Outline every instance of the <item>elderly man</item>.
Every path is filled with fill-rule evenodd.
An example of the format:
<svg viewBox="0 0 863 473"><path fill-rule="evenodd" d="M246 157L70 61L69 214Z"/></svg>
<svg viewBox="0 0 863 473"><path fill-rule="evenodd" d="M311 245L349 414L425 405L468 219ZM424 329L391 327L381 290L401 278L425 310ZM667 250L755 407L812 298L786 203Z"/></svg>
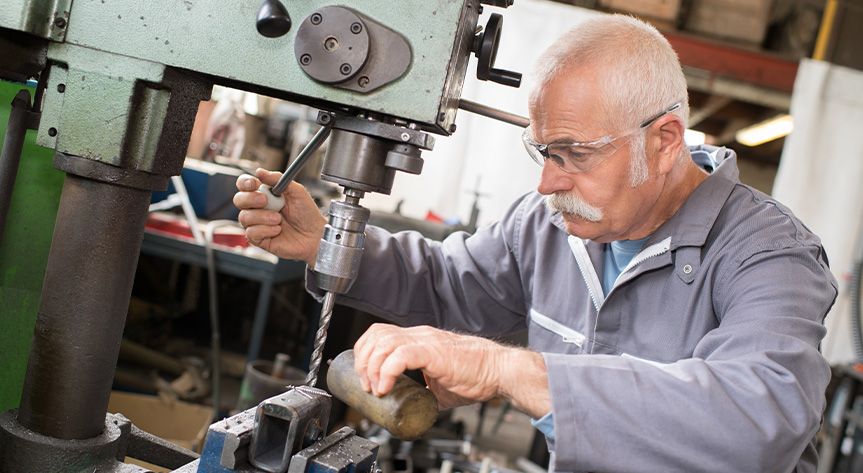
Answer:
<svg viewBox="0 0 863 473"><path fill-rule="evenodd" d="M539 59L538 79L530 95L531 126L522 137L529 154L543 169L538 189L515 202L500 222L469 235L457 234L437 243L410 232L394 235L369 227L360 276L350 293L338 300L409 327L373 325L356 344L356 367L367 389L379 395L392 389L394 378L406 369L421 369L444 408L500 396L535 419L535 425L547 435L554 471L814 471L818 459L815 447L830 370L817 348L825 332L823 320L838 293L819 239L777 201L739 182L735 155L727 149L685 147L683 136L688 115L687 86L675 53L657 30L631 17L607 16L586 21L565 35ZM264 203L254 178L240 177L236 202L250 241L282 257L304 260L312 266L325 222L301 186L292 183L282 213L260 210ZM431 328L492 335L528 328L530 350L505 346L483 338ZM256 177L272 186L279 175L260 170Z"/></svg>

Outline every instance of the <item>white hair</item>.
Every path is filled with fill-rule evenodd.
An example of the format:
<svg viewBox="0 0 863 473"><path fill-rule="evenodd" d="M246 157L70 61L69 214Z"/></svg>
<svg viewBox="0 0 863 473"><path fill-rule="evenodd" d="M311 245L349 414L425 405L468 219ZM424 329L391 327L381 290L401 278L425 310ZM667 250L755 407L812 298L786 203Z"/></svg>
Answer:
<svg viewBox="0 0 863 473"><path fill-rule="evenodd" d="M676 54L666 39L652 26L635 17L619 15L603 15L585 20L562 36L540 56L535 66L534 74L535 80L530 93L531 103L535 102L539 92L549 83L561 75L588 65L599 66L598 72L606 75L599 82L601 89L601 122L619 132L638 125L680 101L681 107L675 113L687 124L689 112L686 81Z"/></svg>

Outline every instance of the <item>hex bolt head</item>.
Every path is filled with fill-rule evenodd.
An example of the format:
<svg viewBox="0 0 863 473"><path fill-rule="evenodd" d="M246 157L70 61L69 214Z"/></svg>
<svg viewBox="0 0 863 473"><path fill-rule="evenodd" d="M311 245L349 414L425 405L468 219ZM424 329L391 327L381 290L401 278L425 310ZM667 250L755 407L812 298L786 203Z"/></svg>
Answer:
<svg viewBox="0 0 863 473"><path fill-rule="evenodd" d="M353 68L349 65L351 64L343 63L340 68L340 72L344 75L348 75L351 73L352 69Z"/></svg>
<svg viewBox="0 0 863 473"><path fill-rule="evenodd" d="M304 65L309 65L312 61L312 57L308 54L303 54L300 59L301 64Z"/></svg>
<svg viewBox="0 0 863 473"><path fill-rule="evenodd" d="M358 85L362 88L368 87L370 80L367 76L361 76L358 80Z"/></svg>
<svg viewBox="0 0 863 473"><path fill-rule="evenodd" d="M318 13L313 13L311 16L310 20L312 24L317 25L321 23L322 21L322 16Z"/></svg>
<svg viewBox="0 0 863 473"><path fill-rule="evenodd" d="M350 31L354 34L359 34L362 30L362 26L359 22L355 22L351 24Z"/></svg>

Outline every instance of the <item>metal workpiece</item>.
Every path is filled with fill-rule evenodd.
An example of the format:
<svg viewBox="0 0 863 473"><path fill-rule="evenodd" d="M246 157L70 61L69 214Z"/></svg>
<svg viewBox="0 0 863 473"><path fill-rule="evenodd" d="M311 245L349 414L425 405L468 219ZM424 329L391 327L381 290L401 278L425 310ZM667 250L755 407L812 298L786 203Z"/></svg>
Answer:
<svg viewBox="0 0 863 473"><path fill-rule="evenodd" d="M12 195L27 129L38 129L40 114L31 110L31 102L29 90L21 89L16 95L12 102L11 109L2 148L0 152L0 248L2 244L6 222L11 204Z"/></svg>
<svg viewBox="0 0 863 473"><path fill-rule="evenodd" d="M411 51L409 43L402 35L362 14L342 6L327 6L316 10L304 20L298 30L294 45L295 57L303 71L316 81L361 93L367 93L393 81L403 74L411 63Z"/></svg>
<svg viewBox="0 0 863 473"><path fill-rule="evenodd" d="M354 350L347 350L336 357L328 368L327 385L333 395L358 411L373 422L379 425L401 440L411 441L418 440L434 425L438 414L438 402L430 390L403 374L396 378L396 383L391 392L379 397L365 391L362 388L359 376L354 368Z"/></svg>
<svg viewBox="0 0 863 473"><path fill-rule="evenodd" d="M99 436L103 431L106 411L129 303L151 192L74 176L67 175L62 192L23 389L18 420L26 429L60 439L87 439Z"/></svg>
<svg viewBox="0 0 863 473"><path fill-rule="evenodd" d="M342 428L313 445L297 453L291 460L288 473L372 473L375 469L375 463L379 446L374 442L357 436L354 430L347 427Z"/></svg>
<svg viewBox="0 0 863 473"><path fill-rule="evenodd" d="M249 463L265 472L280 473L287 470L293 455L325 437L331 405L330 395L323 390L306 386L292 387L286 392L264 401L257 407L249 452Z"/></svg>

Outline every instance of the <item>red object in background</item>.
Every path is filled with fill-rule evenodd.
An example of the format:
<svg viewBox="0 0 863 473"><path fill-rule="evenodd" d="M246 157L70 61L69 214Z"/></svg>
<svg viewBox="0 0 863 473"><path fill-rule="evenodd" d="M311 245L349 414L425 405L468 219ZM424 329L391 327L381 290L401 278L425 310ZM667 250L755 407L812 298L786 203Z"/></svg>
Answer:
<svg viewBox="0 0 863 473"><path fill-rule="evenodd" d="M146 226L146 230L161 233L161 234L188 241L194 242L195 238L188 223L185 219L179 218L172 215L157 212L153 212L148 215ZM222 246L247 248L250 244L240 229L235 230L230 227L223 228L217 228L213 237L213 244ZM232 230L238 233L225 233ZM202 221L202 228L206 225Z"/></svg>
<svg viewBox="0 0 863 473"><path fill-rule="evenodd" d="M434 222L443 223L444 221L443 219L433 212L428 210L425 220Z"/></svg>

